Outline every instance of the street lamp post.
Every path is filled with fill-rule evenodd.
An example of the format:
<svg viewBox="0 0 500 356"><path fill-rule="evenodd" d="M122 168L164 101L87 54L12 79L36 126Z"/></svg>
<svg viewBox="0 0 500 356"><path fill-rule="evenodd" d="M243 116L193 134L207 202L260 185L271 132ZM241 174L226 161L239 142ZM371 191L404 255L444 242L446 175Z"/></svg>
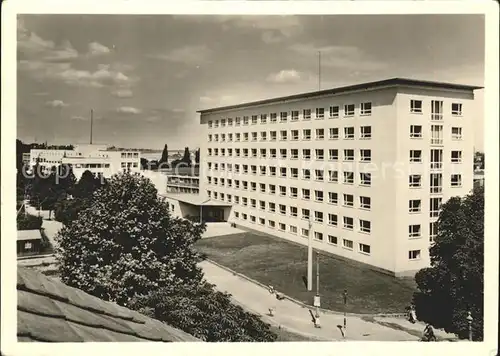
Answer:
<svg viewBox="0 0 500 356"><path fill-rule="evenodd" d="M346 336L346 330L347 326L346 321L346 313L347 295L347 289L345 289L343 293L344 309L344 318L343 322L344 330L344 339Z"/></svg>
<svg viewBox="0 0 500 356"><path fill-rule="evenodd" d="M319 328L320 326L320 317L319 310L320 304L319 283L319 253L320 252L316 251L316 258L317 256L316 263L316 291L315 304L314 302L316 309L315 321L315 326Z"/></svg>
<svg viewBox="0 0 500 356"><path fill-rule="evenodd" d="M312 245L312 233L311 228L312 230L312 225L311 216L309 216L308 227L309 225L308 238L308 256L307 277L307 287L308 291L312 291L312 280L313 276L312 267L313 252Z"/></svg>
<svg viewBox="0 0 500 356"><path fill-rule="evenodd" d="M470 341L472 341L472 324L473 318L470 311L469 311L466 319L467 319L468 324L469 340Z"/></svg>

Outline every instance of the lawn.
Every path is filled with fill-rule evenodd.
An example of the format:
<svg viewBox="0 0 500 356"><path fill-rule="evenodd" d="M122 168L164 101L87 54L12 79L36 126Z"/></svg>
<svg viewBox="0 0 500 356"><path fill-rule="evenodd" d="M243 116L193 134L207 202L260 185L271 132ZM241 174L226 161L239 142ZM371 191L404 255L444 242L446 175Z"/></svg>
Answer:
<svg viewBox="0 0 500 356"><path fill-rule="evenodd" d="M317 340L288 331L283 329L279 329L273 326L272 325L271 330L278 335L276 342L285 342L306 341L317 341Z"/></svg>
<svg viewBox="0 0 500 356"><path fill-rule="evenodd" d="M302 277L307 276L307 246L300 246L278 238L247 232L238 234L215 237L200 240L196 244L197 249L212 260L237 272L241 273L266 285L272 285L279 291L289 296L311 305L316 288L314 271L313 291L308 293ZM320 258L320 284L321 306L327 309L344 312L344 307L342 294L345 288L348 292L347 312L364 314L377 313L402 313L411 300L415 287L413 280L400 279L378 272L361 265L337 259L330 255L322 254Z"/></svg>

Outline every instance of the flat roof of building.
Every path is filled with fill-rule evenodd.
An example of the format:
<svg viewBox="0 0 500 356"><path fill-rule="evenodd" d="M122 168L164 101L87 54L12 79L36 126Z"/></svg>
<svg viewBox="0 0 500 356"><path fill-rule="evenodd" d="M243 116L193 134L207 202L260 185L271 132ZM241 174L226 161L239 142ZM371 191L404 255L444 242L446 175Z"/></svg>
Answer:
<svg viewBox="0 0 500 356"><path fill-rule="evenodd" d="M40 240L42 239L40 230L36 229L32 229L34 230L18 230L17 233L17 241Z"/></svg>
<svg viewBox="0 0 500 356"><path fill-rule="evenodd" d="M483 89L483 87L470 85L459 84L440 82L401 78L393 78L389 79L365 83L346 86L323 90L304 93L287 96L273 98L250 102L239 104L206 109L197 111L197 113L204 114L248 107L276 103L286 101L304 99L309 99L322 96L340 94L346 92L372 89L380 87L395 86L400 86L429 87L437 89L458 90L472 91L479 89Z"/></svg>
<svg viewBox="0 0 500 356"><path fill-rule="evenodd" d="M176 200L180 202L198 206L232 206L231 204L224 202L208 199L208 200L198 194L182 193L162 193L158 195L171 199Z"/></svg>

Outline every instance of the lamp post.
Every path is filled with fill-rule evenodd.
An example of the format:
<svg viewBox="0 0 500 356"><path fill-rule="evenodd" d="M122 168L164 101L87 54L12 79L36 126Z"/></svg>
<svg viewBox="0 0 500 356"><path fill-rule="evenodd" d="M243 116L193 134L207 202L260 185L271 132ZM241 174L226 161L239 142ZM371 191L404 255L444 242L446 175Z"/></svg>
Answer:
<svg viewBox="0 0 500 356"><path fill-rule="evenodd" d="M469 311L466 319L468 323L469 341L472 341L472 324L473 318L470 311Z"/></svg>
<svg viewBox="0 0 500 356"><path fill-rule="evenodd" d="M320 252L316 251L316 258L317 256L316 263L316 295L315 297L314 304L316 308L315 313L316 311L315 318L315 325L318 329L320 326L320 319L319 310L320 304L319 283L319 253Z"/></svg>
<svg viewBox="0 0 500 356"><path fill-rule="evenodd" d="M312 230L312 225L311 216L309 216L308 227L309 225L308 238L308 256L307 277L307 287L308 291L312 291L312 274L313 276L312 269L313 250L312 247L312 233L311 228Z"/></svg>
<svg viewBox="0 0 500 356"><path fill-rule="evenodd" d="M346 321L346 313L347 295L347 289L344 289L343 295L344 307L344 318L343 322L344 330L344 339L346 336L346 330L347 326Z"/></svg>

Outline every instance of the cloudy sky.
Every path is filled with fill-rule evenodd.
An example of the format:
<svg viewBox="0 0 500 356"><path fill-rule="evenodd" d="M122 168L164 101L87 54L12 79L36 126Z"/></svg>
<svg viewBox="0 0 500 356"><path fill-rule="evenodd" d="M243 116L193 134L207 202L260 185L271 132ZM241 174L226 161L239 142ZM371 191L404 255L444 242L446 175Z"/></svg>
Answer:
<svg viewBox="0 0 500 356"><path fill-rule="evenodd" d="M322 53L322 89L400 76L404 77L479 85L484 85L484 21L482 16L462 15L412 15L258 16L224 16L52 15L22 15L18 19L18 138L28 142L71 143L88 143L90 108L94 109L94 142L141 148L162 148L166 142L172 149L197 146L198 119L197 110L216 106L316 90L318 86L318 50ZM478 92L477 105L476 147L483 147L483 124L482 93Z"/></svg>

